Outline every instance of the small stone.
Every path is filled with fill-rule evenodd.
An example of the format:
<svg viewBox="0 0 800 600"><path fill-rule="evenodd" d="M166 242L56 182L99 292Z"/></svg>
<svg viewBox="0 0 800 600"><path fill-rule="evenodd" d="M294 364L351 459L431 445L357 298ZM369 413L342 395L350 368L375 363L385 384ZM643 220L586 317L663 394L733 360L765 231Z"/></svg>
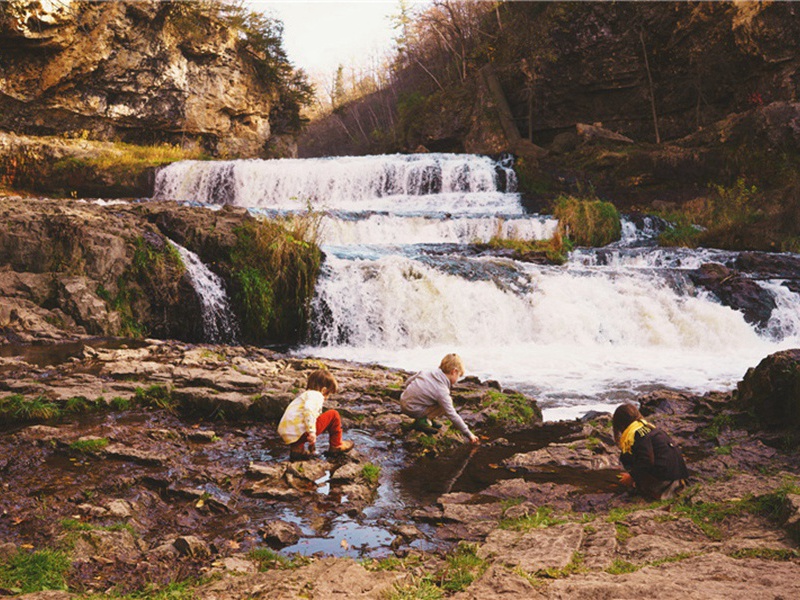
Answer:
<svg viewBox="0 0 800 600"><path fill-rule="evenodd" d="M302 533L299 527L295 524L280 520L276 520L267 524L261 532L266 543L275 549L279 549L296 543L300 538Z"/></svg>
<svg viewBox="0 0 800 600"><path fill-rule="evenodd" d="M190 556L196 558L200 558L209 557L211 553L207 543L195 536L181 536L174 541L173 545L182 556Z"/></svg>

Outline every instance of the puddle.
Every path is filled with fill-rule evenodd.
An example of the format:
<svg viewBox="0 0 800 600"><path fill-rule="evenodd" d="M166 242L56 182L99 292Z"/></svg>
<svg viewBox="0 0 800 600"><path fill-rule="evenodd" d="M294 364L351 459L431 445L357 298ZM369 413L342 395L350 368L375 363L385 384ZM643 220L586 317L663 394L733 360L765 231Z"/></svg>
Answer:
<svg viewBox="0 0 800 600"><path fill-rule="evenodd" d="M91 347L97 349L119 349L128 348L132 349L144 347L148 345L144 340L117 338L95 338L86 340L73 342L35 344L7 344L0 346L0 357L4 358L19 357L27 363L41 368L55 366L63 363L72 358L81 356L85 347Z"/></svg>
<svg viewBox="0 0 800 600"><path fill-rule="evenodd" d="M590 472L580 469L559 468L533 473L516 472L501 466L512 455L541 448L578 430L578 425L549 425L506 436L505 441L487 442L477 447L462 445L435 457L410 458L405 451L404 440L378 436L364 430L350 429L344 433L366 460L381 467L379 485L372 500L360 511L348 504L340 483L332 480L328 471L309 484L310 493L299 499L287 500L253 497L243 492L250 482L245 474L251 462L275 464L288 459L288 450L272 426L261 422L237 423L194 421L159 411L133 410L122 413L91 413L61 424L65 438L57 444L32 444L6 441L9 454L2 465L6 489L23 490L0 508L31 514L33 499L44 498L54 506L50 534L57 538L61 519L74 517L78 505L85 503L103 506L113 499L124 499L139 507L143 541L150 545L164 542L163 536L194 535L222 547L233 539L241 552L265 545L262 532L270 522L281 519L298 524L304 535L297 543L282 550L285 555L322 553L335 556L381 558L392 554L395 526L411 523L430 538L402 543L405 548L435 549L435 527L410 520L414 510L430 506L440 495L451 492L479 492L502 479L519 478L536 482L565 482L584 490L608 492L614 485L616 472ZM112 458L69 450L68 443L79 435L107 437L112 443L168 457L163 465L133 458ZM21 543L20 530L10 526L8 520L0 518L0 538ZM211 441L193 441L183 435L200 429L215 431ZM327 450L327 436L323 436L319 450Z"/></svg>

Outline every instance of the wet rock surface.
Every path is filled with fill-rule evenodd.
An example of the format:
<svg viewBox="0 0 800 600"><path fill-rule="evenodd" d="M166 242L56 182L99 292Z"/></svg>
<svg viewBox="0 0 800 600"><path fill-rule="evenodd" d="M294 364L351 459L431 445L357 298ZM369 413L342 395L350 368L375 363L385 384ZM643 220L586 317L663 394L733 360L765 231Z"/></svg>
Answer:
<svg viewBox="0 0 800 600"><path fill-rule="evenodd" d="M434 437L413 432L395 397L408 373L341 362L301 358L250 347L196 346L181 343L148 341L135 347L78 345L66 357L59 348L14 354L0 358L0 404L7 406L14 394L47 400L62 410L60 418L18 420L0 434L3 493L0 497L0 536L11 553L23 548L68 548L71 564L67 582L71 590L140 589L146 583L216 573L195 590L203 598L264 598L329 597L378 598L431 581L445 581L454 555L466 552L478 564L470 585L444 588L458 598L539 597L597 598L626 588L642 597L741 598L762 595L796 597L800 578L800 560L797 548L800 469L796 450L774 430L759 432L724 392L700 396L664 390L642 396L642 412L672 435L684 451L693 478L678 500L650 504L618 486L619 464L607 415L555 423L497 421L484 398L497 402L497 383L468 378L453 388L457 407L483 443L474 449L447 427ZM335 374L341 388L325 405L342 413L346 439L354 440L357 448L343 456L328 456L325 435L311 460L291 462L275 428L282 409L304 386L308 373L324 364ZM77 390L92 406L75 412Z"/></svg>

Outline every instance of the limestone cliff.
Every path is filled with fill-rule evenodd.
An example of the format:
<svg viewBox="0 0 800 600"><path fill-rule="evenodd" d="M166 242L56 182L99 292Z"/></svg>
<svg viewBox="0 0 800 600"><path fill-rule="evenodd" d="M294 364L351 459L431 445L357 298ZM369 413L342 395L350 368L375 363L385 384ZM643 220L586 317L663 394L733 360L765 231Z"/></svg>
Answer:
<svg viewBox="0 0 800 600"><path fill-rule="evenodd" d="M267 84L258 71L258 58L239 33L212 15L192 8L192 3L161 2L154 0L113 2L43 2L5 2L0 9L0 129L29 135L61 135L144 144L162 143L197 144L212 155L236 157L261 156L274 136L269 116L280 98L275 85Z"/></svg>

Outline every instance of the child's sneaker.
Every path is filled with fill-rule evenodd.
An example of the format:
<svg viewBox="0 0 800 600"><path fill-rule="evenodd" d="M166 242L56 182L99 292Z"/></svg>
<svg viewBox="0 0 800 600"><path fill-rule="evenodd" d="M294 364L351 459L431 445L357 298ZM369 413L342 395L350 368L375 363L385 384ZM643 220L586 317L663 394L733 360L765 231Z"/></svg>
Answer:
<svg viewBox="0 0 800 600"><path fill-rule="evenodd" d="M412 428L416 430L427 434L432 435L436 434L441 426L437 424L432 423L432 421L425 417L422 417L415 420L412 426Z"/></svg>
<svg viewBox="0 0 800 600"><path fill-rule="evenodd" d="M341 445L335 447L331 446L328 452L336 454L349 452L354 446L354 442L350 440L343 440Z"/></svg>

